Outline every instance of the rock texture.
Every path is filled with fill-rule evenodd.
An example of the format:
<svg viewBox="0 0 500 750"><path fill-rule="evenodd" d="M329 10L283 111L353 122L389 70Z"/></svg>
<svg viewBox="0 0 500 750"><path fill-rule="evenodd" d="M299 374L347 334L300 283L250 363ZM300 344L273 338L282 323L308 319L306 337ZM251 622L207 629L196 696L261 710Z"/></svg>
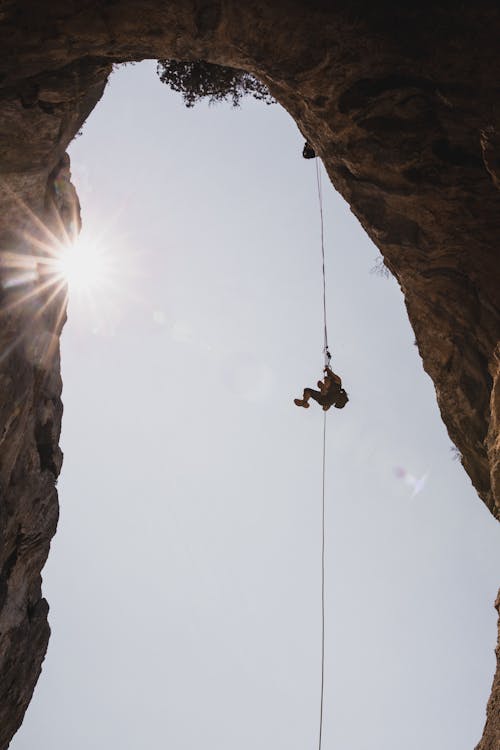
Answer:
<svg viewBox="0 0 500 750"><path fill-rule="evenodd" d="M500 8L497 2L419 4L374 3L367 0L272 0L267 2L232 0L143 0L0 0L0 93L1 203L0 248L3 260L12 252L30 254L47 236L43 223L61 232L54 205L68 226L74 212L64 150L100 97L113 62L152 58L203 59L249 70L263 80L294 119L325 164L331 178L384 256L385 262L400 283L424 365L434 382L443 420L478 493L492 513L500 519L500 386L498 237L500 226L500 105L498 101L500 74ZM20 288L10 285L8 262L1 261L2 311L0 462L0 748L5 748L21 721L40 670L48 638L47 607L40 593L40 574L57 521L56 477L61 463L58 440L61 417L58 338L64 317L64 291L49 301L45 291L16 306ZM500 678L497 674L481 750L500 747L499 702Z"/></svg>
<svg viewBox="0 0 500 750"><path fill-rule="evenodd" d="M500 746L500 619L499 622L499 629L498 642L496 650L497 662L497 669L487 709L487 720L485 730L481 742L477 745L476 750L497 750ZM500 592L495 603L498 614L500 615Z"/></svg>

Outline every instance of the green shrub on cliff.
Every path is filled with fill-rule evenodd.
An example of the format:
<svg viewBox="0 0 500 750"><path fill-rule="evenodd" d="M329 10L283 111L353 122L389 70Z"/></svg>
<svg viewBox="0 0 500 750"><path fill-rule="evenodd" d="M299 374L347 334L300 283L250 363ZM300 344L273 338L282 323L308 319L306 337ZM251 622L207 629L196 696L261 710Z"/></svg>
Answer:
<svg viewBox="0 0 500 750"><path fill-rule="evenodd" d="M171 60L159 60L157 70L160 80L174 90L182 94L186 107L193 107L195 103L207 97L210 105L225 100L230 100L234 107L238 107L242 98L247 94L270 105L274 100L266 86L246 71L214 64L199 60L186 62Z"/></svg>

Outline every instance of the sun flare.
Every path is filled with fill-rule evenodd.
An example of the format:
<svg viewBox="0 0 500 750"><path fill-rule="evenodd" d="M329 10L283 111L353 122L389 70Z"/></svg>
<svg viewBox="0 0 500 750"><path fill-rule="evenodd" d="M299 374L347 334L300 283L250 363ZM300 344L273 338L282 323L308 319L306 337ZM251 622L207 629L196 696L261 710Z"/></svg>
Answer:
<svg viewBox="0 0 500 750"><path fill-rule="evenodd" d="M36 327L49 310L46 323L57 335L61 331L69 309L70 317L80 328L96 335L112 336L124 315L125 301L143 302L134 291L139 268L125 236L116 231L117 214L104 224L95 223L82 228L76 202L68 219L68 210L62 215L56 210L47 224L19 199L16 204L27 214L29 229L25 229L12 241L12 248L2 252L0 256L0 292L3 296L3 315L19 315L20 332L0 356L0 362ZM40 362L47 363L58 347L52 342L40 356ZM49 341L59 341L56 334Z"/></svg>
<svg viewBox="0 0 500 750"><path fill-rule="evenodd" d="M89 292L108 282L110 273L109 259L104 248L98 244L78 239L73 243L61 248L59 256L55 261L55 271L67 284L70 292L75 291L85 291Z"/></svg>

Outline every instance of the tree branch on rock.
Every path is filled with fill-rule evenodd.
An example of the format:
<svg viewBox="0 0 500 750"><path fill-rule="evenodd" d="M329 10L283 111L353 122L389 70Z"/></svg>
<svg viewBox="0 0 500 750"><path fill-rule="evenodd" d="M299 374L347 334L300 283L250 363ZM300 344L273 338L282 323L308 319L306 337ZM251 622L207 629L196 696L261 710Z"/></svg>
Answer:
<svg viewBox="0 0 500 750"><path fill-rule="evenodd" d="M222 101L229 100L233 107L238 107L242 98L248 95L269 105L275 102L266 86L260 81L246 71L210 63L203 60L187 61L165 60L159 60L157 70L160 80L173 90L182 94L186 106L191 108L200 100L208 98L209 104L214 104Z"/></svg>

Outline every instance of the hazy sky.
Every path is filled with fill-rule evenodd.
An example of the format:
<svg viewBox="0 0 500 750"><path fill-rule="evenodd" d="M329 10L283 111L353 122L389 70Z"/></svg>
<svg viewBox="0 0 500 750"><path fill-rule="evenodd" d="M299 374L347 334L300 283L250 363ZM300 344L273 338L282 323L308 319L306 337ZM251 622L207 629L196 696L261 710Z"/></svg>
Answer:
<svg viewBox="0 0 500 750"><path fill-rule="evenodd" d="M320 675L321 410L296 408L291 400L319 378L322 365L321 261L314 162L301 159L303 138L283 108L245 100L240 110L202 105L190 110L156 78L154 62L115 71L102 101L70 150L87 239L103 234L114 264L114 289L97 290L87 301L73 297L62 342L64 415L62 441L65 458L60 482L61 521L44 574L44 593L50 601L52 636L43 671L23 725L11 746L14 750L129 750L167 748L174 750L309 750L317 745ZM423 370L397 282L370 274L378 254L342 200L325 181L329 324L333 363L351 397L346 409L328 414L327 499L325 750L471 750L481 736L494 667L496 624L493 604L500 581L500 528L477 497L465 472L450 451L451 444L438 412L432 383ZM412 498L411 488L393 472L396 466L428 479L424 491Z"/></svg>

